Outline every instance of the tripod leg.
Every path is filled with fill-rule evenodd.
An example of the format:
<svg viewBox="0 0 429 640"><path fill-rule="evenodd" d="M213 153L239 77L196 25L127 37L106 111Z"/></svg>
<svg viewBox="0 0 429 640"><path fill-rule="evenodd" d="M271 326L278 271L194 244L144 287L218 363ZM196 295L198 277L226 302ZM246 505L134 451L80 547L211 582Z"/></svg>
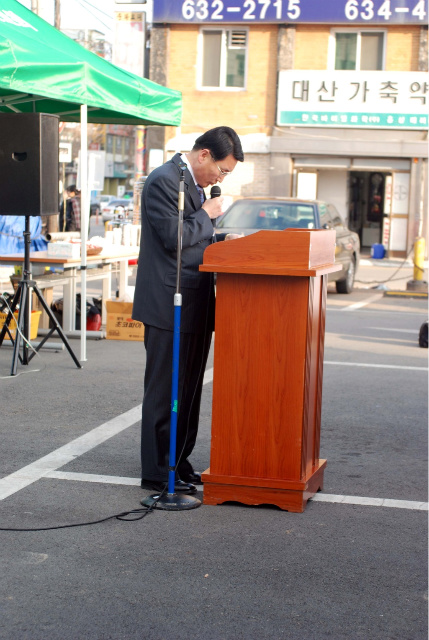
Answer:
<svg viewBox="0 0 429 640"><path fill-rule="evenodd" d="M67 349L73 360L78 368L82 368L82 366L73 352L69 343L62 329L52 311L49 307L44 299L42 294L37 285L33 284L33 289L37 296L43 308L52 322L54 326L53 331L57 331L62 341Z"/></svg>
<svg viewBox="0 0 429 640"><path fill-rule="evenodd" d="M11 376L16 375L19 351L22 335L22 331L24 327L24 322L26 310L27 292L27 283L23 280L19 285L17 293L20 290L21 295L20 304L17 322L17 327L14 346L13 352L11 372ZM25 350L24 350L22 364L28 364L28 358L26 362ZM25 339L29 339L27 335L24 335ZM24 340L24 347L26 344Z"/></svg>
<svg viewBox="0 0 429 640"><path fill-rule="evenodd" d="M24 282L23 287L23 292L25 289L25 302L22 303L23 310L22 311L22 328L19 322L19 327L22 333L21 335L22 341L22 364L28 365L29 361L28 352L29 354L30 326L30 320L29 316L30 310L30 292L29 285Z"/></svg>
<svg viewBox="0 0 429 640"><path fill-rule="evenodd" d="M14 317L14 312L20 298L21 290L21 282L19 284L13 298L6 320L0 333L0 347L2 344L7 331L9 338L13 339L12 338L9 330L10 323Z"/></svg>

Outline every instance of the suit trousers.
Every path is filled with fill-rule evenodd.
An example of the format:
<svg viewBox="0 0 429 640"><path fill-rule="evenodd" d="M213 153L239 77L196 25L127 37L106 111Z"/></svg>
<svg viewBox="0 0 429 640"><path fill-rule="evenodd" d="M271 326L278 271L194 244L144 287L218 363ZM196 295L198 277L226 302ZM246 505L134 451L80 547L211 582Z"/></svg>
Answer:
<svg viewBox="0 0 429 640"><path fill-rule="evenodd" d="M142 478L157 481L168 481L170 430L172 372L173 356L173 331L164 330L153 326L145 325L144 343L146 350L146 365L144 383L144 395L142 409L141 452ZM179 373L176 462L177 475L191 473L194 469L188 459L194 448L198 430L200 406L204 374L212 337L211 330L201 334L181 333L180 338Z"/></svg>

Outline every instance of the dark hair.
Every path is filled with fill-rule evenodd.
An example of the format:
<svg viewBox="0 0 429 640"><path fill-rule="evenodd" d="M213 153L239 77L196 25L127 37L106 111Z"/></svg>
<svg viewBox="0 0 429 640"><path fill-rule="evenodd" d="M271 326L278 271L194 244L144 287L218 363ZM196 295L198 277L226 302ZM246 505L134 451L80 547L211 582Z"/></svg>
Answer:
<svg viewBox="0 0 429 640"><path fill-rule="evenodd" d="M219 126L207 131L196 140L194 145L193 150L205 149L209 149L215 161L223 160L231 154L238 161L243 162L244 156L240 140L237 134L232 128L225 126Z"/></svg>

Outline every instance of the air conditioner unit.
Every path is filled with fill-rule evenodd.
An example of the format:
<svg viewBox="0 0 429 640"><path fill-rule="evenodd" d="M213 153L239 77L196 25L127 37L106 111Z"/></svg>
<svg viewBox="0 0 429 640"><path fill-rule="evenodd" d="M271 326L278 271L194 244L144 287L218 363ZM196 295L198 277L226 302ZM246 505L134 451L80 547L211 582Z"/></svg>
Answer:
<svg viewBox="0 0 429 640"><path fill-rule="evenodd" d="M246 47L247 37L247 31L230 30L228 33L228 47L231 49L240 49Z"/></svg>

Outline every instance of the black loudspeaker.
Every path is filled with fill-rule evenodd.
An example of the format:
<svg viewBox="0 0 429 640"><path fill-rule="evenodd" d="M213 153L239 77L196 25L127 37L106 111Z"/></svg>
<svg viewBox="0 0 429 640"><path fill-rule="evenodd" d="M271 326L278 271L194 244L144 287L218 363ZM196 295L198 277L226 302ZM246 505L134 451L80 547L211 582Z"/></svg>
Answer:
<svg viewBox="0 0 429 640"><path fill-rule="evenodd" d="M0 215L37 216L42 215L57 215L59 211L59 117L51 114L33 113L17 114L0 114Z"/></svg>

